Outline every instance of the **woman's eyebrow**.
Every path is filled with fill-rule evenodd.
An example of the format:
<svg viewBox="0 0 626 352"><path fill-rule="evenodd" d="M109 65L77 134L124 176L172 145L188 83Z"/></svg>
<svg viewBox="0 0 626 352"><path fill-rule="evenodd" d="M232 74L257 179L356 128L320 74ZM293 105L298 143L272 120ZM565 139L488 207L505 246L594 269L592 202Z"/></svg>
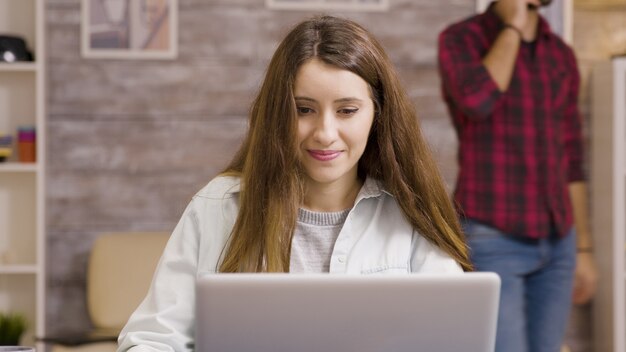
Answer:
<svg viewBox="0 0 626 352"><path fill-rule="evenodd" d="M315 99L307 97L297 96L293 98L296 100L300 100L312 102L316 103L317 101Z"/></svg>
<svg viewBox="0 0 626 352"><path fill-rule="evenodd" d="M362 102L363 100L359 98L355 97L344 97L346 98L342 98L334 100L335 103L354 102ZM297 96L293 98L296 100L307 101L317 103L317 100L313 99L314 98Z"/></svg>
<svg viewBox="0 0 626 352"><path fill-rule="evenodd" d="M343 103L346 102L363 102L363 100L359 98L355 97L345 97L347 98L343 98L335 100L334 102L338 103L339 102Z"/></svg>

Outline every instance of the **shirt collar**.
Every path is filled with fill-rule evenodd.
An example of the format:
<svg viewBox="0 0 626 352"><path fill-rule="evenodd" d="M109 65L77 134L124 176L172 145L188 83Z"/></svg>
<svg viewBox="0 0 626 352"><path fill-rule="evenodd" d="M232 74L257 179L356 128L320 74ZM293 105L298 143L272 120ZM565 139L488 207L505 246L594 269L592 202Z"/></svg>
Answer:
<svg viewBox="0 0 626 352"><path fill-rule="evenodd" d="M391 194L383 188L382 182L374 178L370 177L366 177L365 181L361 189L357 195L355 202L356 205L360 200L365 199L379 197L385 193L391 196Z"/></svg>

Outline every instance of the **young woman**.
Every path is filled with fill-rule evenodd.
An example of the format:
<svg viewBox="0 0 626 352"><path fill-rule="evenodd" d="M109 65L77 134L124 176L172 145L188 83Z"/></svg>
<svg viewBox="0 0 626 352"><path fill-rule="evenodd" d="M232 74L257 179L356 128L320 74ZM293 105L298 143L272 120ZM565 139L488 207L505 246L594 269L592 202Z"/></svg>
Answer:
<svg viewBox="0 0 626 352"><path fill-rule="evenodd" d="M465 242L436 166L421 135L414 109L402 88L386 54L375 38L359 25L348 20L325 16L305 21L295 27L280 44L270 63L261 89L252 106L248 133L241 148L223 174L214 179L193 198L174 231L161 259L148 295L130 319L119 338L119 350L184 350L194 337L194 286L197 275L208 272L320 272L361 274L426 272L433 273L461 272L470 268Z"/></svg>

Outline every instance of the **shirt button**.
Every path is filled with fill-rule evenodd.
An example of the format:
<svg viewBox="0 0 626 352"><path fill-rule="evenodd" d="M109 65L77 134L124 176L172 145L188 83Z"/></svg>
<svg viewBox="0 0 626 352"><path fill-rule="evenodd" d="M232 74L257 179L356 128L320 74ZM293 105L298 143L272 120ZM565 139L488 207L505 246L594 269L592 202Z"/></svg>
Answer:
<svg viewBox="0 0 626 352"><path fill-rule="evenodd" d="M339 258L338 256L338 262L341 263L345 263L346 259L344 256L340 256Z"/></svg>

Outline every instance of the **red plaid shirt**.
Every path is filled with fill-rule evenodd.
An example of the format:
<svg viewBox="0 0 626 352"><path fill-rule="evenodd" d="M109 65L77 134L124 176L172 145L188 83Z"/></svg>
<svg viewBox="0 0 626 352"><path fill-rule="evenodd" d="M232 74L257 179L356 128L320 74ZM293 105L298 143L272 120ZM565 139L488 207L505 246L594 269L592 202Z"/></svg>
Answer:
<svg viewBox="0 0 626 352"><path fill-rule="evenodd" d="M577 104L580 79L573 51L553 33L544 19L540 20L537 39L533 44L521 43L511 82L506 92L501 92L481 61L502 29L503 23L491 8L484 13L452 25L442 32L439 39L439 67L442 80L442 91L459 139L459 157L460 171L454 196L462 216L490 225L506 233L531 238L545 238L555 231L561 236L565 236L574 222L567 183L583 180L583 145L581 133L581 122Z"/></svg>

